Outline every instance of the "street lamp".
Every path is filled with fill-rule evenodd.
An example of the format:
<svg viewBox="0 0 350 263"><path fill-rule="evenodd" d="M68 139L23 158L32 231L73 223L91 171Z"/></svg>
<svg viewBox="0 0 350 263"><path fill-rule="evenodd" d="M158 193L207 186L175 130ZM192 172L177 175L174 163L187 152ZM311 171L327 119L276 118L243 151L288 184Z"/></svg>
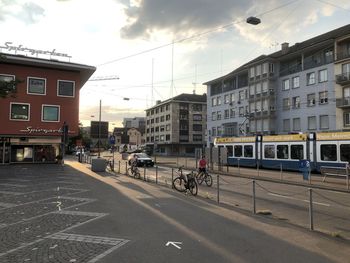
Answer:
<svg viewBox="0 0 350 263"><path fill-rule="evenodd" d="M259 18L251 16L252 17L248 17L246 21L248 24L257 25L261 23L261 20Z"/></svg>

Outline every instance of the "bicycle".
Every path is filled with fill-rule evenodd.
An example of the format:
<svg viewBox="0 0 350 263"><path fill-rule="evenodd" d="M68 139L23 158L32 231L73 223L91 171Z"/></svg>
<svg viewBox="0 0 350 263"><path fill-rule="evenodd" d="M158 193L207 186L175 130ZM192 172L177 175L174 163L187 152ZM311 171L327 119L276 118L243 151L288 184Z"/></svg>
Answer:
<svg viewBox="0 0 350 263"><path fill-rule="evenodd" d="M111 172L114 172L114 160L109 157L106 161L107 167Z"/></svg>
<svg viewBox="0 0 350 263"><path fill-rule="evenodd" d="M180 167L179 167L177 172L175 172L179 175L174 179L172 183L174 188L178 191L180 192L184 192L187 190L189 190L193 196L196 196L198 192L198 187L194 173L192 171L188 174L184 175L182 170L183 166L182 166Z"/></svg>
<svg viewBox="0 0 350 263"><path fill-rule="evenodd" d="M132 166L127 169L127 174L132 176L137 179L140 179L141 178L141 174L137 166Z"/></svg>
<svg viewBox="0 0 350 263"><path fill-rule="evenodd" d="M198 172L196 176L198 183L200 186L205 180L206 185L209 187L211 187L213 183L213 179L211 175L206 171L205 172L201 171L202 172Z"/></svg>

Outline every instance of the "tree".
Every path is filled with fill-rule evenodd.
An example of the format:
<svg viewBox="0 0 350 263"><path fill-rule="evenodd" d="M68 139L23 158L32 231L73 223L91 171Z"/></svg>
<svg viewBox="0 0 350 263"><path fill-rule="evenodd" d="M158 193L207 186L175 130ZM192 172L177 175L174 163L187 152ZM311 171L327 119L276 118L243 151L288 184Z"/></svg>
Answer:
<svg viewBox="0 0 350 263"><path fill-rule="evenodd" d="M17 85L24 81L19 80L16 78L10 80L5 77L1 78L0 76L0 98L15 97L16 97L17 89ZM7 59L2 55L0 55L0 61Z"/></svg>

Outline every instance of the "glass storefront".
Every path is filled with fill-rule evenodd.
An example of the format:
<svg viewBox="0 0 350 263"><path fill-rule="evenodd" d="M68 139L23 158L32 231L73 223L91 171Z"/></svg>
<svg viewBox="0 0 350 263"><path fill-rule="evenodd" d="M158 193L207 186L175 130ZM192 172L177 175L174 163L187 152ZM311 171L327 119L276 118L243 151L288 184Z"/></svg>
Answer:
<svg viewBox="0 0 350 263"><path fill-rule="evenodd" d="M11 148L11 162L15 162L36 163L52 163L56 161L56 157L58 153L59 147L58 145L12 145Z"/></svg>

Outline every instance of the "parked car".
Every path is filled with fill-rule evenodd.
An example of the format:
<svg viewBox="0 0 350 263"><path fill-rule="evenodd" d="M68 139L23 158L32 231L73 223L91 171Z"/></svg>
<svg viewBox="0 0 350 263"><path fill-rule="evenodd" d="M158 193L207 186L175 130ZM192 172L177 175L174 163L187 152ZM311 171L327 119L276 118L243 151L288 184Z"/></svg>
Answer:
<svg viewBox="0 0 350 263"><path fill-rule="evenodd" d="M131 165L134 157L134 155L136 155L137 161L137 165L138 167L143 166L149 166L153 167L154 166L154 162L147 154L143 153L133 153L128 156L128 164Z"/></svg>

